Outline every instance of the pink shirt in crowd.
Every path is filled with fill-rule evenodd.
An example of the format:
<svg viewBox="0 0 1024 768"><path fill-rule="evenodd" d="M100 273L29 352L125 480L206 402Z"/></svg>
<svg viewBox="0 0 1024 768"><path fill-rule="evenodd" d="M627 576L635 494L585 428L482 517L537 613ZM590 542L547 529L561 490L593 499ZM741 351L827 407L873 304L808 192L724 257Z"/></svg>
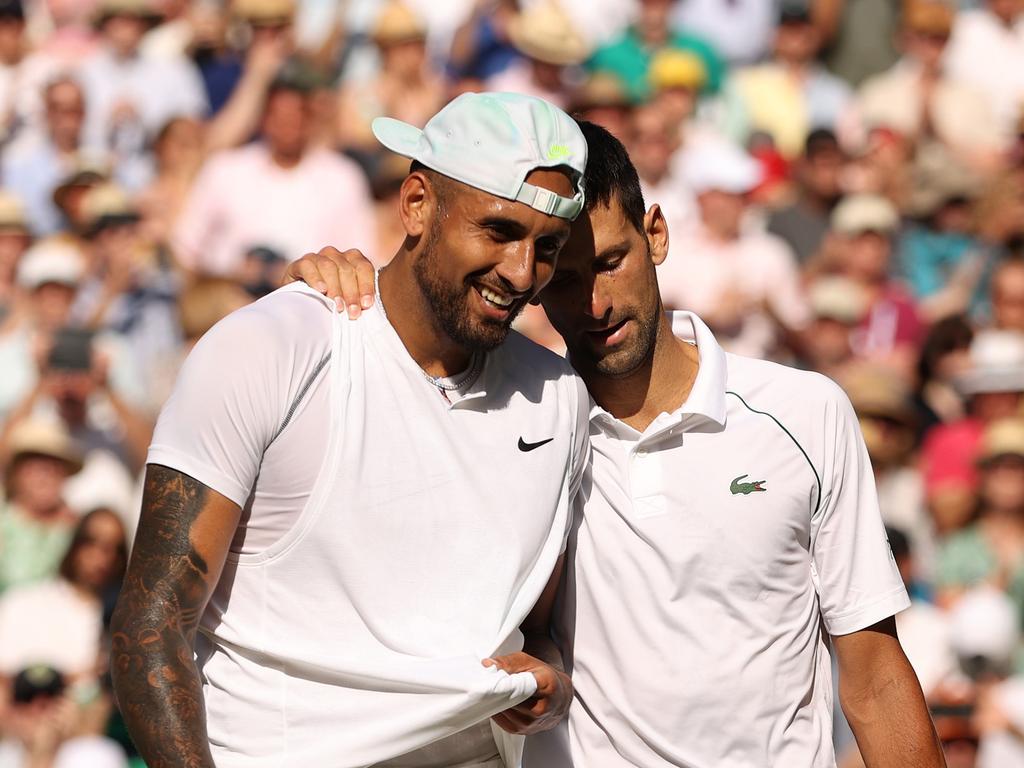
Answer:
<svg viewBox="0 0 1024 768"><path fill-rule="evenodd" d="M241 267L246 251L257 246L271 247L290 260L328 245L344 248L359 248L372 260L377 261L373 207L367 183L354 161L324 149L310 150L296 167L286 169L274 164L265 145L256 143L214 155L201 170L179 219L172 241L178 258L186 268L214 274L231 274Z"/></svg>

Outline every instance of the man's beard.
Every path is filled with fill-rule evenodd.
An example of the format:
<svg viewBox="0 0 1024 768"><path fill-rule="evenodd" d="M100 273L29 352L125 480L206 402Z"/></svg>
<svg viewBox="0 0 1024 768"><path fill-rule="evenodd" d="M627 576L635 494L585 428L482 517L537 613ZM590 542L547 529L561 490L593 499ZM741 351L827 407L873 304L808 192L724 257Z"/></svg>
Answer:
<svg viewBox="0 0 1024 768"><path fill-rule="evenodd" d="M656 302L654 309L645 316L638 314L631 318L637 327L633 343L624 348L597 360L594 367L600 373L607 376L618 377L629 375L653 358L653 354L657 339L661 307L660 302Z"/></svg>
<svg viewBox="0 0 1024 768"><path fill-rule="evenodd" d="M499 346L508 335L512 321L522 308L521 306L503 323L475 317L468 306L467 285L450 285L438 277L440 260L443 256L438 247L440 228L436 221L426 236L423 251L414 264L414 274L421 291L426 298L441 330L458 345L471 352L486 352Z"/></svg>

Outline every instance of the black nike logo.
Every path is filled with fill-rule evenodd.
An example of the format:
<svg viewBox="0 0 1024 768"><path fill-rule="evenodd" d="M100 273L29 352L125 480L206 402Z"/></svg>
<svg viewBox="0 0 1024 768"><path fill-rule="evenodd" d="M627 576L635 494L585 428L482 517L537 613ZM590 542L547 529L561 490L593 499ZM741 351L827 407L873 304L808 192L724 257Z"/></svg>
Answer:
<svg viewBox="0 0 1024 768"><path fill-rule="evenodd" d="M520 437L518 443L519 450L523 452L529 452L552 441L554 438L550 438L534 443L528 443L524 441L522 437Z"/></svg>

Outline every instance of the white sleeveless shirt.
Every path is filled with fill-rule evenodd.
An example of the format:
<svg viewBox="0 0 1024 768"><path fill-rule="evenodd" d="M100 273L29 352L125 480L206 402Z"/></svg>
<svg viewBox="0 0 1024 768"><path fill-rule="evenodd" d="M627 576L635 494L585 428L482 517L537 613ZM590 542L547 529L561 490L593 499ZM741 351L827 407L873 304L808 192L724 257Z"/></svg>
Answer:
<svg viewBox="0 0 1024 768"><path fill-rule="evenodd" d="M301 417L328 434L321 454L303 458L320 469L285 533L258 550L236 545L202 620L197 655L203 678L211 746L218 768L261 766L327 766L354 768L384 763L478 725L535 693L535 678L483 667L480 660L522 648L519 628L551 575L571 522L571 502L586 462L588 439L586 390L565 361L513 333L503 346L489 354L479 379L448 401L428 382L377 305L353 323L307 287L288 287L235 313L212 330L194 350L159 421L148 461L185 472L244 506L242 527L258 528L260 515L272 518L275 504L287 505L288 493L265 486L275 480L273 443L285 441L298 404L322 367L327 408ZM490 724L496 752L507 766L518 766L523 742ZM316 450L315 440L294 446L293 450ZM312 335L325 353L309 352Z"/></svg>

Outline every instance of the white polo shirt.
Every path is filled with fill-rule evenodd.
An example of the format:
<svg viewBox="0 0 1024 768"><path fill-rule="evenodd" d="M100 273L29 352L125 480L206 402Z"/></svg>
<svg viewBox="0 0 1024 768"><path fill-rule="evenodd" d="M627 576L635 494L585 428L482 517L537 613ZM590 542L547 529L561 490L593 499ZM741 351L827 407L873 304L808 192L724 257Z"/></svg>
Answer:
<svg viewBox="0 0 1024 768"><path fill-rule="evenodd" d="M827 637L863 629L907 607L909 602L885 538L869 462L853 410L841 389L824 376L724 353L706 326L692 313L673 313L675 335L697 344L700 366L691 394L679 410L661 415L641 434L595 406L591 419L592 469L583 480L583 513L570 537L568 576L558 610L558 636L568 656L576 693L566 727L528 740L525 768L585 767L822 768L835 766L831 737L832 688Z"/></svg>
<svg viewBox="0 0 1024 768"><path fill-rule="evenodd" d="M531 696L537 685L530 673L511 675L481 665L482 658L522 649L521 623L534 605L563 550L571 518L571 505L587 456L587 396L581 382L564 360L516 334L487 355L480 377L446 397L426 378L377 304L353 323L305 285L280 290L222 320L192 351L159 421L148 460L186 473L243 506L242 521L222 576L201 620L198 653L211 747L218 768L414 766L517 767L523 740L492 726L490 716Z"/></svg>

